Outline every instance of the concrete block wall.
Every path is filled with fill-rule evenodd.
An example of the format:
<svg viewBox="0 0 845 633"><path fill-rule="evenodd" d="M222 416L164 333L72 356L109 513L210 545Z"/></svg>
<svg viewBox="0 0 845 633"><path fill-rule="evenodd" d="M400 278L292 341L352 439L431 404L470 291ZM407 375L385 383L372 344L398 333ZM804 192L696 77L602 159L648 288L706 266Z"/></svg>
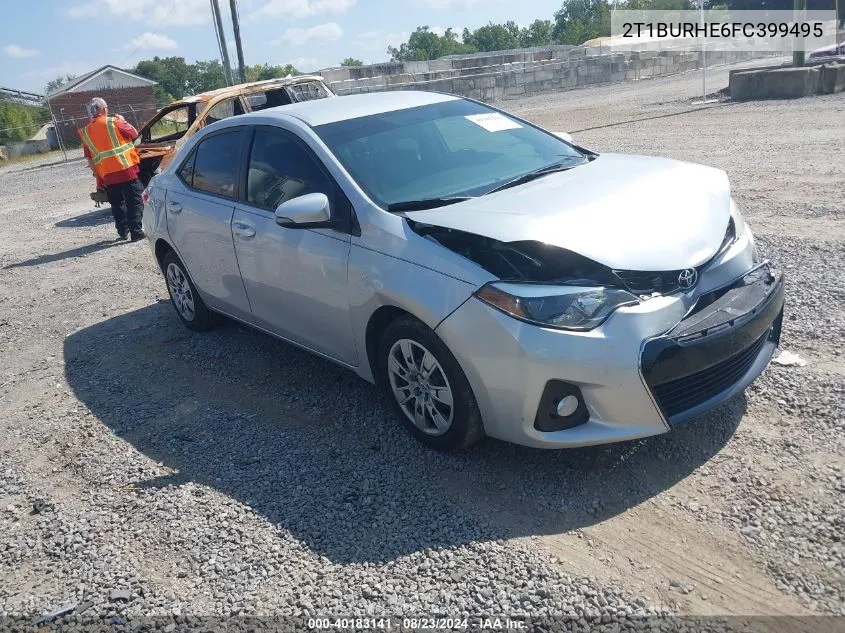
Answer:
<svg viewBox="0 0 845 633"><path fill-rule="evenodd" d="M23 156L28 156L48 152L50 149L47 139L42 139L38 140L29 140L11 143L1 147L5 148L5 152L0 152L0 155L5 154L5 159L14 159Z"/></svg>
<svg viewBox="0 0 845 633"><path fill-rule="evenodd" d="M553 47L449 57L431 61L402 63L398 62L351 68L326 69L320 73L336 94L343 95L384 90L417 89L451 93L490 102L544 92L597 84L637 80L686 72L702 68L701 51L667 47L662 50L624 50L596 47L553 46ZM725 65L769 55L744 51L709 51L706 58L708 67Z"/></svg>
<svg viewBox="0 0 845 633"><path fill-rule="evenodd" d="M729 87L731 98L736 100L751 99L775 99L798 98L816 94L831 94L845 91L845 63L828 62L821 64L796 68L787 65L730 71Z"/></svg>

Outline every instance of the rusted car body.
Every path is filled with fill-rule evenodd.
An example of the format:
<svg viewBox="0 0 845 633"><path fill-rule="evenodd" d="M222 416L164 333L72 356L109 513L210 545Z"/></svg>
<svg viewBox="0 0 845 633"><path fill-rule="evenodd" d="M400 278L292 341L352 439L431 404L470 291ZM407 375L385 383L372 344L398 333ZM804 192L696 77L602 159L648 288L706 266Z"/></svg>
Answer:
<svg viewBox="0 0 845 633"><path fill-rule="evenodd" d="M335 96L319 75L302 75L236 85L207 92L175 101L158 112L141 130L135 142L141 161L140 179L146 185L158 169L166 166L181 146L197 131L212 123L229 117L282 105Z"/></svg>

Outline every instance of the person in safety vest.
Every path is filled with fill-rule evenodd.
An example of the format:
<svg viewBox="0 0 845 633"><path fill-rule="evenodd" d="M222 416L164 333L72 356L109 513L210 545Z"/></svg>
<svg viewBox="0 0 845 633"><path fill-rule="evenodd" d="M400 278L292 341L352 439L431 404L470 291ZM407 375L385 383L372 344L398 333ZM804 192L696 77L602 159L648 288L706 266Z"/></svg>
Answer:
<svg viewBox="0 0 845 633"><path fill-rule="evenodd" d="M142 196L144 188L138 178L140 157L132 141L138 136L137 130L119 115L109 116L106 102L97 96L90 103L91 121L79 131L88 163L98 183L104 185L120 240L129 237L134 242L147 237L142 229L143 200Z"/></svg>

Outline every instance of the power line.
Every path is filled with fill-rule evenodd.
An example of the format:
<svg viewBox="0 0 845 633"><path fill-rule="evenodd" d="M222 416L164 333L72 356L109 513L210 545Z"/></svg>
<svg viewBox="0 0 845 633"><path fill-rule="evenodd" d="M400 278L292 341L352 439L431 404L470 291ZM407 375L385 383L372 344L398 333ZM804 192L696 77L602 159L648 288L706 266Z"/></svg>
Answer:
<svg viewBox="0 0 845 633"><path fill-rule="evenodd" d="M124 63L130 59L154 36L158 34L158 30L162 27L165 21L175 8L179 0L173 0L172 3L167 11L158 22L153 31L147 33L147 35L135 48L117 67L122 68Z"/></svg>

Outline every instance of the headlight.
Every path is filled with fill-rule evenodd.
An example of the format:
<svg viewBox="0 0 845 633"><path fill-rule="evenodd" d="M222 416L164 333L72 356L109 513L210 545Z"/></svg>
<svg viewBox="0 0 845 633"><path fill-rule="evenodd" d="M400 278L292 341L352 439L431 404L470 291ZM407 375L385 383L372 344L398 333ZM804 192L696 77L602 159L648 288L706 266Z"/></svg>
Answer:
<svg viewBox="0 0 845 633"><path fill-rule="evenodd" d="M730 208L730 214L734 221L735 240L744 235L747 229L746 223L738 207L731 197Z"/></svg>
<svg viewBox="0 0 845 633"><path fill-rule="evenodd" d="M731 199L730 211L734 224L734 230L735 234L734 241L745 235L752 247L752 261L756 263L761 261L758 253L757 246L755 242L753 234L744 219L733 199Z"/></svg>
<svg viewBox="0 0 845 633"><path fill-rule="evenodd" d="M477 297L492 306L518 319L545 326L563 329L584 331L593 329L603 322L619 307L639 303L639 299L627 291L614 288L573 286L520 284L494 282L486 285L476 292Z"/></svg>

